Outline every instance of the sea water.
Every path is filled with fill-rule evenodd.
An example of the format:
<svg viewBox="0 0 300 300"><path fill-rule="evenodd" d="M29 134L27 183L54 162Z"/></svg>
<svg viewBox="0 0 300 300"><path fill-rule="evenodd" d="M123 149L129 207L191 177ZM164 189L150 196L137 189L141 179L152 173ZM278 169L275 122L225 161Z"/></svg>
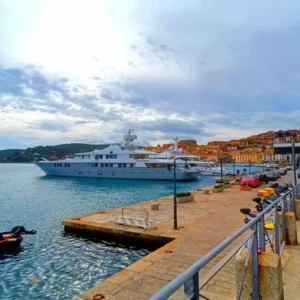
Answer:
<svg viewBox="0 0 300 300"><path fill-rule="evenodd" d="M97 239L88 239L65 233L61 224L63 219L153 199L173 193L173 182L153 181L100 179L82 178L62 178L45 176L43 172L33 164L0 164L0 231L7 231L17 225L23 225L27 230L36 229L38 234L31 236L26 234L20 248L9 252L0 252L0 299L52 299L71 299L76 296L148 254L150 250L135 246L130 246ZM177 182L177 191L184 191L195 190L200 187L213 185L215 178L209 177L200 177L196 182Z"/></svg>

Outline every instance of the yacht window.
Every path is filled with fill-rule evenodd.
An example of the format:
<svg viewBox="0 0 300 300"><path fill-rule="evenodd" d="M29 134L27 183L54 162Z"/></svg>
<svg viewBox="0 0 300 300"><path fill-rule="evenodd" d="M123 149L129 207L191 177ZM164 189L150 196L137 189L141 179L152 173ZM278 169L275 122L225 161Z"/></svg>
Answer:
<svg viewBox="0 0 300 300"><path fill-rule="evenodd" d="M127 164L125 163L123 163L123 167L127 167Z"/></svg>
<svg viewBox="0 0 300 300"><path fill-rule="evenodd" d="M104 163L101 163L101 167L104 167Z"/></svg>
<svg viewBox="0 0 300 300"><path fill-rule="evenodd" d="M60 164L60 167L62 167L62 164Z"/></svg>
<svg viewBox="0 0 300 300"><path fill-rule="evenodd" d="M116 159L117 159L117 155L114 155L113 158Z"/></svg>
<svg viewBox="0 0 300 300"><path fill-rule="evenodd" d="M68 164L68 167L70 167L70 164Z"/></svg>
<svg viewBox="0 0 300 300"><path fill-rule="evenodd" d="M67 164L64 164L64 167L67 167Z"/></svg>
<svg viewBox="0 0 300 300"><path fill-rule="evenodd" d="M113 151L110 151L110 153L113 153Z"/></svg>
<svg viewBox="0 0 300 300"><path fill-rule="evenodd" d="M122 163L119 163L118 166L120 169L122 167Z"/></svg>
<svg viewBox="0 0 300 300"><path fill-rule="evenodd" d="M84 159L84 155L82 155L83 160Z"/></svg>
<svg viewBox="0 0 300 300"><path fill-rule="evenodd" d="M95 160L99 160L99 155L95 155Z"/></svg>
<svg viewBox="0 0 300 300"><path fill-rule="evenodd" d="M114 157L114 155L110 155L110 159L113 159Z"/></svg>
<svg viewBox="0 0 300 300"><path fill-rule="evenodd" d="M132 164L127 164L127 167L131 167Z"/></svg>
<svg viewBox="0 0 300 300"><path fill-rule="evenodd" d="M109 159L109 155L106 155L106 159Z"/></svg>
<svg viewBox="0 0 300 300"><path fill-rule="evenodd" d="M95 167L98 167L98 163L95 163Z"/></svg>
<svg viewBox="0 0 300 300"><path fill-rule="evenodd" d="M103 159L103 155L100 155L100 159Z"/></svg>
<svg viewBox="0 0 300 300"><path fill-rule="evenodd" d="M134 164L130 164L130 167L134 167Z"/></svg>
<svg viewBox="0 0 300 300"><path fill-rule="evenodd" d="M108 167L110 165L107 163L106 162L105 167Z"/></svg>
<svg viewBox="0 0 300 300"><path fill-rule="evenodd" d="M110 163L110 167L113 167L113 165L114 164Z"/></svg>

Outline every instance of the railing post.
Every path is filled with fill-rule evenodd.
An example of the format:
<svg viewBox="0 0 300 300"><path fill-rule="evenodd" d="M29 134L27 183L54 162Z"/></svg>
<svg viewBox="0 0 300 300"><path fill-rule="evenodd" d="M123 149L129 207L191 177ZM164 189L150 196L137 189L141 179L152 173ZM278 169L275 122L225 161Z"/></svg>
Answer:
<svg viewBox="0 0 300 300"><path fill-rule="evenodd" d="M283 237L283 241L286 242L286 197L283 197L282 215L282 227Z"/></svg>
<svg viewBox="0 0 300 300"><path fill-rule="evenodd" d="M197 300L201 299L199 297L199 272L196 272L194 276L193 277L194 292L194 296L193 296L192 300Z"/></svg>
<svg viewBox="0 0 300 300"><path fill-rule="evenodd" d="M294 212L295 212L294 203L294 202L296 198L297 193L296 192L296 187L290 195L290 200L289 211Z"/></svg>
<svg viewBox="0 0 300 300"><path fill-rule="evenodd" d="M262 216L260 220L258 226L259 224L259 246L262 250L263 251L265 252L265 227L264 216Z"/></svg>
<svg viewBox="0 0 300 300"><path fill-rule="evenodd" d="M199 300L199 272L196 272L193 276L193 277L186 281L184 285L184 294L188 296L190 300Z"/></svg>
<svg viewBox="0 0 300 300"><path fill-rule="evenodd" d="M255 300L259 300L260 298L259 279L259 275L258 256L258 243L257 232L256 230L253 236L252 251L252 298Z"/></svg>
<svg viewBox="0 0 300 300"><path fill-rule="evenodd" d="M274 217L275 235L275 242L276 254L279 255L280 255L280 233L279 228L278 211L278 205L279 204L275 203L275 213L274 211L275 215Z"/></svg>

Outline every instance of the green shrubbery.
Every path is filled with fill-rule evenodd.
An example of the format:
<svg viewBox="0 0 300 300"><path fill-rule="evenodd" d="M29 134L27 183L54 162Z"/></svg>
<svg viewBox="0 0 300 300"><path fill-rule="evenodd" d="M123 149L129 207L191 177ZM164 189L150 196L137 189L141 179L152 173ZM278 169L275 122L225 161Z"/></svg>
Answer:
<svg viewBox="0 0 300 300"><path fill-rule="evenodd" d="M177 193L176 196L176 197L181 198L179 197L184 197L191 196L191 192L179 192L181 193Z"/></svg>
<svg viewBox="0 0 300 300"><path fill-rule="evenodd" d="M223 188L223 184L217 184L213 187L217 189L218 188Z"/></svg>

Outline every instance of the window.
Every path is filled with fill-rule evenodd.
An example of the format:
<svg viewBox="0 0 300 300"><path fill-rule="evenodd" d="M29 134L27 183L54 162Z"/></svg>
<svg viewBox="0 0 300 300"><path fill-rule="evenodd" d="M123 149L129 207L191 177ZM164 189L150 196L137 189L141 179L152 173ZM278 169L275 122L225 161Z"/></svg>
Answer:
<svg viewBox="0 0 300 300"><path fill-rule="evenodd" d="M109 155L106 155L106 159L109 159Z"/></svg>
<svg viewBox="0 0 300 300"><path fill-rule="evenodd" d="M104 165L105 164L101 163L101 167L104 167Z"/></svg>
<svg viewBox="0 0 300 300"><path fill-rule="evenodd" d="M103 155L100 155L100 159L103 159Z"/></svg>
<svg viewBox="0 0 300 300"><path fill-rule="evenodd" d="M98 167L98 163L95 163L95 167Z"/></svg>
<svg viewBox="0 0 300 300"><path fill-rule="evenodd" d="M113 159L114 157L114 155L110 155L110 159Z"/></svg>
<svg viewBox="0 0 300 300"><path fill-rule="evenodd" d="M119 162L118 167L121 168L122 166L121 162L120 164Z"/></svg>
<svg viewBox="0 0 300 300"><path fill-rule="evenodd" d="M95 155L95 160L99 160L99 155Z"/></svg>
<svg viewBox="0 0 300 300"><path fill-rule="evenodd" d="M61 167L64 165L60 164L60 168Z"/></svg>
<svg viewBox="0 0 300 300"><path fill-rule="evenodd" d="M106 162L105 167L108 167L110 165L107 163Z"/></svg>
<svg viewBox="0 0 300 300"><path fill-rule="evenodd" d="M108 164L111 166L109 167L113 167L113 164L112 163Z"/></svg>
<svg viewBox="0 0 300 300"><path fill-rule="evenodd" d="M123 163L123 167L127 167L126 163Z"/></svg>
<svg viewBox="0 0 300 300"><path fill-rule="evenodd" d="M84 155L82 155L82 159L84 159Z"/></svg>
<svg viewBox="0 0 300 300"><path fill-rule="evenodd" d="M64 167L67 167L67 164L64 164Z"/></svg>
<svg viewBox="0 0 300 300"><path fill-rule="evenodd" d="M117 159L117 155L114 155L113 158L116 159Z"/></svg>

